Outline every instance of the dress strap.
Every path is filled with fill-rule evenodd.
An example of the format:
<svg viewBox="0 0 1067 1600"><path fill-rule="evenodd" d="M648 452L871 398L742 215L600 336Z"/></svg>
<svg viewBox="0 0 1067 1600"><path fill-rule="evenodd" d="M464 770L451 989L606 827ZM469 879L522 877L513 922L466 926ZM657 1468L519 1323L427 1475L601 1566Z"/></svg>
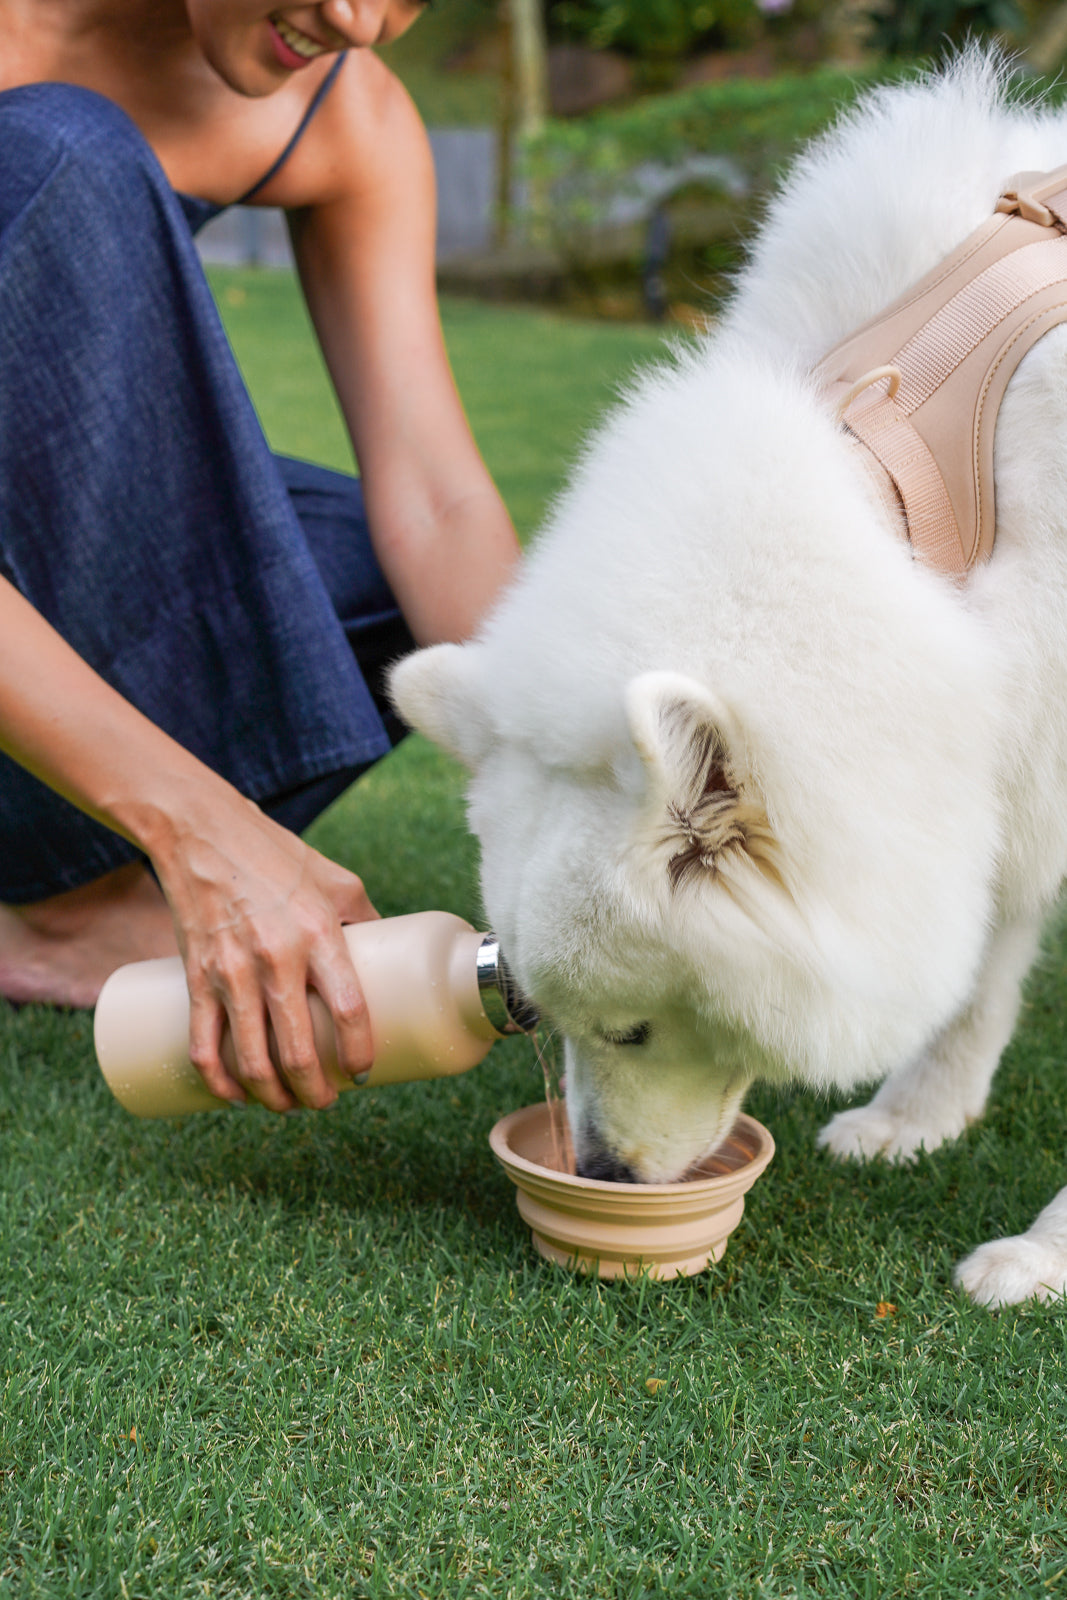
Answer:
<svg viewBox="0 0 1067 1600"><path fill-rule="evenodd" d="M346 52L341 52L313 96L292 136L280 154L264 175L232 204L245 205L267 185L283 167L296 147L325 97L333 85L345 61Z"/></svg>

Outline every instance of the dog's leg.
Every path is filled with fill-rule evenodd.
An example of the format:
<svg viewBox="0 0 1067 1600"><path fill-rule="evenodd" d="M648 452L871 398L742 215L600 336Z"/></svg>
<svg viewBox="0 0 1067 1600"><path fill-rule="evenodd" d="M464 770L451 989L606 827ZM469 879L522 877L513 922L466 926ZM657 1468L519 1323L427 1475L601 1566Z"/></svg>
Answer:
<svg viewBox="0 0 1067 1600"><path fill-rule="evenodd" d="M956 1268L955 1280L977 1303L993 1307L1016 1303L1033 1298L1044 1300L1053 1295L1067 1295L1067 1188L1064 1188L1041 1212L1026 1233L982 1244Z"/></svg>
<svg viewBox="0 0 1067 1600"><path fill-rule="evenodd" d="M1015 922L997 929L991 937L972 1000L919 1059L886 1081L866 1106L840 1112L822 1129L817 1142L839 1158L864 1159L878 1155L902 1162L954 1138L982 1114L996 1066L1012 1034L1018 1013L1021 985L1036 952L1041 923L1036 919Z"/></svg>

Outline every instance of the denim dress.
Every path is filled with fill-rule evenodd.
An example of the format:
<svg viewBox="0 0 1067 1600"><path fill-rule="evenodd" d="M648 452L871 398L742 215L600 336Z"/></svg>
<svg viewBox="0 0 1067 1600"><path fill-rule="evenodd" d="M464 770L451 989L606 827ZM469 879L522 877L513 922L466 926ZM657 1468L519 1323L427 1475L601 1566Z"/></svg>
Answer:
<svg viewBox="0 0 1067 1600"><path fill-rule="evenodd" d="M288 827L300 829L403 734L383 695L383 669L414 644L371 549L358 480L271 454L239 374L201 268L191 229L216 209L175 195L138 129L112 102L80 87L42 84L0 92L0 571L101 676L166 732ZM78 886L137 857L136 848L76 809L11 760L0 755L0 903L23 904Z"/></svg>

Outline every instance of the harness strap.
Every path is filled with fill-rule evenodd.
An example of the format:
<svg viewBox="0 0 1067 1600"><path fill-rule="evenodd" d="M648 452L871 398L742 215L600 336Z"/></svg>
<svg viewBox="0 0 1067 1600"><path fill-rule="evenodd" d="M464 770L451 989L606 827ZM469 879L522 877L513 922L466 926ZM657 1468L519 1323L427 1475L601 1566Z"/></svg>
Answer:
<svg viewBox="0 0 1067 1600"><path fill-rule="evenodd" d="M995 213L940 264L879 315L841 342L816 368L815 378L861 452L884 504L895 513L919 560L960 578L992 550L995 526L993 446L996 419L1006 386L1023 356L1049 329L1067 320L1067 165L1049 174L1025 173L1013 178L998 200Z"/></svg>

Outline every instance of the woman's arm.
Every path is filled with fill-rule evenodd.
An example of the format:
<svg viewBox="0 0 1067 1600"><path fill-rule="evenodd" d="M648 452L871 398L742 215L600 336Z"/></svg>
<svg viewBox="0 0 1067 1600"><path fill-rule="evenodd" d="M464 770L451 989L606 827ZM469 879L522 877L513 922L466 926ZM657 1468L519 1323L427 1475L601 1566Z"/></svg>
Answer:
<svg viewBox="0 0 1067 1600"><path fill-rule="evenodd" d="M342 1069L354 1076L373 1061L369 1022L340 926L376 915L358 878L326 860L278 825L129 704L79 657L10 583L0 577L0 748L70 801L141 848L151 861L173 914L185 963L191 999L191 1056L212 1093L236 1101L251 1095L274 1110L329 1104L336 1096L317 1060L307 999L308 987L318 992L332 1013ZM232 1077L222 1063L219 1046L228 1020L238 1061ZM274 1070L268 1051L267 1018L276 1035L283 1078Z"/></svg>
<svg viewBox="0 0 1067 1600"><path fill-rule="evenodd" d="M308 148L292 177L317 198L293 215L293 238L306 299L357 452L375 550L408 623L421 643L468 638L514 569L520 553L510 518L474 443L453 382L438 317L435 282L435 188L431 153L425 130L405 91L374 56L362 53L349 59L308 135Z"/></svg>

